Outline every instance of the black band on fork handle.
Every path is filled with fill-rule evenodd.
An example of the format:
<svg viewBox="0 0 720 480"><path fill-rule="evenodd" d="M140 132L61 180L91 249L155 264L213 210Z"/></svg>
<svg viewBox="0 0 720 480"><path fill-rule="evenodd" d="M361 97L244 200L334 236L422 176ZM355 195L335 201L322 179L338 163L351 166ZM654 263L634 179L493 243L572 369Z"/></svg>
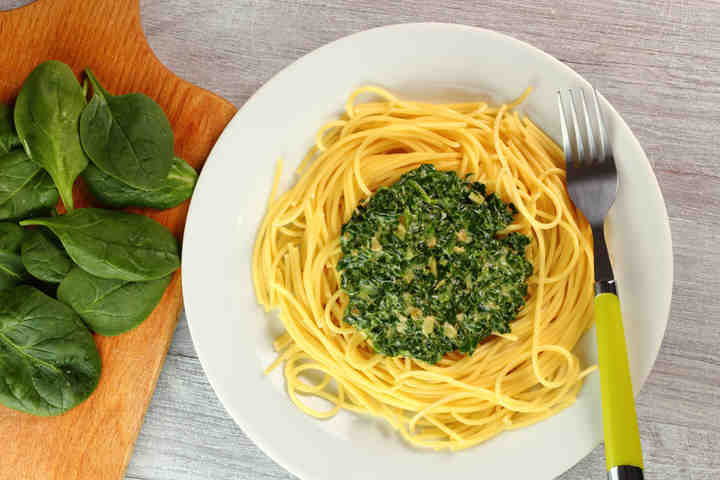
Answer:
<svg viewBox="0 0 720 480"><path fill-rule="evenodd" d="M614 279L609 280L600 280L596 281L595 286L595 294L598 295L605 293L611 293L617 295L616 287L616 283Z"/></svg>
<svg viewBox="0 0 720 480"><path fill-rule="evenodd" d="M616 466L607 472L607 480L644 480L643 471L641 468L635 466L623 465L621 466Z"/></svg>

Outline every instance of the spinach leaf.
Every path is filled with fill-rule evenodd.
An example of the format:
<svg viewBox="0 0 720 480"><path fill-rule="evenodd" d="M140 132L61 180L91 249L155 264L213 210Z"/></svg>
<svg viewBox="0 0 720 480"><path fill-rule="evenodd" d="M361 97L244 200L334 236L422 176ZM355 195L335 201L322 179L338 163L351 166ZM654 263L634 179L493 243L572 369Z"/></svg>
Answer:
<svg viewBox="0 0 720 480"><path fill-rule="evenodd" d="M173 160L174 138L171 126L161 107L147 96L137 93L118 96L113 96L103 89L91 71L87 70L87 75L93 87L93 97L83 112L80 121L80 136L84 150L95 165L105 173L131 186L141 189L151 189L159 187L167 177Z"/></svg>
<svg viewBox="0 0 720 480"><path fill-rule="evenodd" d="M6 153L17 147L21 146L21 144L14 127L12 115L12 110L10 106L0 103L0 154Z"/></svg>
<svg viewBox="0 0 720 480"><path fill-rule="evenodd" d="M143 281L159 279L168 275L180 267L177 241L170 231L156 221L144 216L125 212L88 208L84 208L56 217L26 220L19 223L23 226L32 225L46 226L60 239L68 254L78 266L96 276L131 281Z"/></svg>
<svg viewBox="0 0 720 480"><path fill-rule="evenodd" d="M36 216L41 215L47 215L51 208L57 204L58 198L58 192L49 175L44 171L37 175L20 191L14 197L3 204L0 204L0 220L16 219Z"/></svg>
<svg viewBox="0 0 720 480"><path fill-rule="evenodd" d="M15 150L9 153L0 156L0 220L21 218L45 213L57 204L58 198L58 193L49 174L31 160L23 150Z"/></svg>
<svg viewBox="0 0 720 480"><path fill-rule="evenodd" d="M179 205L191 196L197 179L197 173L194 168L182 159L175 157L168 176L161 186L151 190L143 190L132 187L106 174L92 164L88 166L83 175L89 189L98 201L104 205L111 207L120 208L131 206L146 207L158 209L165 209Z"/></svg>
<svg viewBox="0 0 720 480"><path fill-rule="evenodd" d="M15 195L37 174L44 171L41 167L31 160L23 150L15 150L0 156L0 204L4 203Z"/></svg>
<svg viewBox="0 0 720 480"><path fill-rule="evenodd" d="M161 299L172 277L171 275L159 279L146 282L130 282L123 280L99 278L76 266L60 284L57 291L58 299L73 308L94 332L109 336L120 334L138 326L149 316Z"/></svg>
<svg viewBox="0 0 720 480"><path fill-rule="evenodd" d="M60 283L75 265L59 243L50 233L43 229L36 229L29 232L21 248L21 258L26 270L34 277L45 282L52 283Z"/></svg>
<svg viewBox="0 0 720 480"><path fill-rule="evenodd" d="M0 269L0 290L14 286L20 283L26 283L34 286L49 295L54 297L57 286L32 277L26 270L25 263L21 253L22 245L34 231L30 231L23 229L16 224L7 222L0 222L0 262L3 266Z"/></svg>
<svg viewBox="0 0 720 480"><path fill-rule="evenodd" d="M48 172L52 178L68 211L72 211L74 207L72 192L74 181L87 165L88 161L81 147L78 131L78 124L81 113L86 103L81 87L71 69L60 61L48 61L39 65L27 78L20 91L15 106L14 119L18 134L29 157Z"/></svg>
<svg viewBox="0 0 720 480"><path fill-rule="evenodd" d="M20 251L20 247L24 238L25 231L15 223L5 222L0 222L0 249L12 253L16 253Z"/></svg>
<svg viewBox="0 0 720 480"><path fill-rule="evenodd" d="M5 290L21 283L27 279L27 274L21 259L20 255L4 250L0 250L0 291Z"/></svg>
<svg viewBox="0 0 720 480"><path fill-rule="evenodd" d="M69 410L85 400L96 388L101 372L101 359L92 336L77 314L64 304L47 296L33 287L23 285L0 293L0 385L0 403L20 411L43 416L57 415Z"/></svg>

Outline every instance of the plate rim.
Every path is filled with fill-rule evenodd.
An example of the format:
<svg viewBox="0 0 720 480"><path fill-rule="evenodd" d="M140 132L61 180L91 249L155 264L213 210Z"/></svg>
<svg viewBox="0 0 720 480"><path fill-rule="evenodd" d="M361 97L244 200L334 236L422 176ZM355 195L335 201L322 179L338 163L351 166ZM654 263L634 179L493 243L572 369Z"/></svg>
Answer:
<svg viewBox="0 0 720 480"><path fill-rule="evenodd" d="M232 135L233 125L240 122L246 110L283 78L302 66L304 62L355 38L379 32L418 28L462 30L481 33L521 48L526 49L564 71L586 87L590 86L589 82L581 75L564 63L534 45L501 32L486 28L453 23L435 22L410 22L386 25L360 31L333 40L301 56L275 73L271 78L258 88L238 110L221 134L207 159L206 164L210 164L226 137ZM190 288L184 288L185 294L186 315L193 344L204 372L216 395L226 411L252 442L283 468L301 479L311 479L310 473L297 462L291 460L277 449L242 416L235 413L233 408L223 398L225 388L210 370L203 358L202 350L197 339L198 335L193 333L199 326L191 320L194 300L191 300ZM674 283L674 264L673 245L666 202L651 163L637 137L617 110L601 95L604 105L611 110L613 115L630 134L629 139L643 155L646 165L654 179L663 208L661 221L666 231L670 255L669 262L670 289L663 307L665 312L662 335L652 354L653 358L649 371L640 381L635 393L636 398L644 386L655 365L668 324ZM191 201L188 214L186 234L183 239L183 251L187 250L191 229L195 202ZM183 278L183 288L185 285L185 273L192 269L192 263L183 256L182 264ZM585 457L565 461L559 474L568 470ZM202 172L197 185L201 186Z"/></svg>

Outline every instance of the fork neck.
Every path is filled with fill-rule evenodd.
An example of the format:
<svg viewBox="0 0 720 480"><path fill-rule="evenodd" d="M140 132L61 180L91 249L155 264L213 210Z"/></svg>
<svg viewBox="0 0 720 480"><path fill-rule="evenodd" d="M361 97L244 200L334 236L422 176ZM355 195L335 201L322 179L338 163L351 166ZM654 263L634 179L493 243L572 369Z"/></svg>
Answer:
<svg viewBox="0 0 720 480"><path fill-rule="evenodd" d="M603 224L592 226L593 241L594 243L594 261L595 283L595 290L596 294L607 293L616 293L614 276L605 240Z"/></svg>

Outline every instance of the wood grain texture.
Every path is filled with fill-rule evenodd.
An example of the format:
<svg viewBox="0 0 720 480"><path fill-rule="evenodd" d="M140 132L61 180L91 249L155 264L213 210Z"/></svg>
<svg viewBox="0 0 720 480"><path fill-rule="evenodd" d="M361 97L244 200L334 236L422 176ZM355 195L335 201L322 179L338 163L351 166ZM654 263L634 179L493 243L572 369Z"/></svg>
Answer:
<svg viewBox="0 0 720 480"><path fill-rule="evenodd" d="M674 243L675 281L671 316L659 358L637 402L648 480L715 480L720 478L720 274L720 172L720 2L695 0L534 1L500 0L490 4L460 0L385 1L381 0L308 1L288 0L141 0L142 23L154 53L175 73L240 105L275 73L299 57L332 40L367 28L400 22L427 21L457 22L494 29L531 43L562 60L599 87L621 113L640 140L654 166L668 206ZM127 472L127 479L152 480L227 479L288 479L293 478L260 451L229 418L211 390L197 360L185 321L181 316L166 363ZM603 449L601 445L562 477L561 480L605 479ZM0 8L17 4L19 0L0 0Z"/></svg>
<svg viewBox="0 0 720 480"><path fill-rule="evenodd" d="M44 0L21 9L0 14L0 100L7 101L14 98L26 76L39 62L49 59L63 60L77 72L86 67L91 67L109 91L119 93L132 91L143 92L156 100L167 114L175 132L175 152L197 168L201 166L218 136L236 110L232 104L173 75L155 57L146 42L139 20L139 4L137 0ZM123 475L164 361L182 303L180 276L177 272L160 303L148 320L131 332L115 337L96 337L103 365L99 386L87 401L64 415L52 418L42 418L20 413L0 406L0 479L15 480L55 479L72 480L121 479ZM188 207L187 203L167 211L136 210L164 224L179 238L182 234ZM74 192L77 206L88 206L92 201L79 181Z"/></svg>

